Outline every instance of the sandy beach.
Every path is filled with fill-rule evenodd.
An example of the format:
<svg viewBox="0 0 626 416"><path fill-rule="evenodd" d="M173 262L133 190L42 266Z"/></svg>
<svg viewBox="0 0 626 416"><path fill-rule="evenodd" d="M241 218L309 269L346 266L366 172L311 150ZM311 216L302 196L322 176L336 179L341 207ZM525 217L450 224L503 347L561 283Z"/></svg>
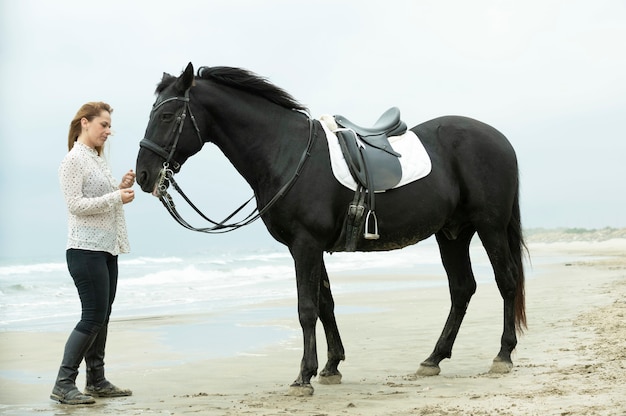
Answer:
<svg viewBox="0 0 626 416"><path fill-rule="evenodd" d="M224 353L221 357L206 359L202 350L220 344L203 323L212 318L204 315L154 316L129 320L113 320L110 325L107 355L107 377L114 383L133 390L133 397L97 400L96 405L80 407L60 405L48 399L68 332L0 332L0 414L7 415L312 415L624 415L626 411L626 238L596 237L580 241L570 236L530 236L528 240L532 263L526 279L528 330L520 337L513 357L515 368L507 375L492 375L487 372L498 350L502 327L502 301L493 280L480 282L454 347L452 359L441 362L441 375L427 378L414 376L420 362L430 354L448 313L449 299L446 287L382 292L368 291L335 296L338 323L346 350L346 360L340 367L344 377L341 385L321 385L314 379L315 395L306 398L287 396L288 387L297 375L302 345L295 300L258 304L251 313L280 309L291 310L291 314L268 315L268 319L234 333L242 344L255 345L259 331L278 331L277 342L234 356ZM419 269L412 275L331 276L331 285L362 280L381 282L421 278ZM322 328L318 324L318 353L321 367L325 361L325 343ZM77 385L84 387L84 370L82 366Z"/></svg>

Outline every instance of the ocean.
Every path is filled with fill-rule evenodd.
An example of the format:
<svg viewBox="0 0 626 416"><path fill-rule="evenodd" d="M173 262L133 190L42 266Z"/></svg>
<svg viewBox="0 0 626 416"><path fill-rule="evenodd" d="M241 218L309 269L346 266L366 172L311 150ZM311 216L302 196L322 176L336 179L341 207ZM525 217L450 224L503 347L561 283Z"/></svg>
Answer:
<svg viewBox="0 0 626 416"><path fill-rule="evenodd" d="M117 294L112 315L113 320L155 316L203 313L223 314L269 301L296 298L295 272L292 258L287 249L267 250L230 253L196 253L187 256L135 257L131 254L119 256L120 271ZM75 286L68 272L62 252L58 261L0 262L0 331L36 331L67 330L80 319L80 303ZM394 290L404 287L425 287L448 285L435 242L429 240L404 249L379 253L343 253L325 254L325 260L334 295L349 292ZM481 247L473 262L477 278L486 274L486 279L493 281L490 268ZM358 277L375 273L391 276L388 282L376 283ZM416 279L393 279L393 275L415 275Z"/></svg>

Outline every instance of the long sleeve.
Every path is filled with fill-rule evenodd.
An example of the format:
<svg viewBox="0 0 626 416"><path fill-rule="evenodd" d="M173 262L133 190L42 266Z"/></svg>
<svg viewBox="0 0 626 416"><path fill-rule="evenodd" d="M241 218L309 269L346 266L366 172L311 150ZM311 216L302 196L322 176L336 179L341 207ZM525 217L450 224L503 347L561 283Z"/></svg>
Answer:
<svg viewBox="0 0 626 416"><path fill-rule="evenodd" d="M61 165L59 169L59 179L66 204L70 213L74 215L85 215L100 214L114 209L116 205L122 205L120 189L97 196L85 195L85 186L88 181L89 175L94 175L87 170L84 162L76 158L67 158Z"/></svg>
<svg viewBox="0 0 626 416"><path fill-rule="evenodd" d="M105 251L114 254L125 253L130 251L121 195L118 184L113 177L105 160L94 150L81 143L77 142L61 163L58 171L61 188L68 210L68 235L67 248L72 248L101 251Z"/></svg>

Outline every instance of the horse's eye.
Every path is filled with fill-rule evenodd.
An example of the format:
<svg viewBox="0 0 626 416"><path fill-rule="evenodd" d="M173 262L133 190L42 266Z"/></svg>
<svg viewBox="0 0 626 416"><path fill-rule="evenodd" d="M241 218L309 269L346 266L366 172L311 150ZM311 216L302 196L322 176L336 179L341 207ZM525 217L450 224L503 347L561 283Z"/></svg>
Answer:
<svg viewBox="0 0 626 416"><path fill-rule="evenodd" d="M163 122L170 122L173 120L174 116L174 114L172 113L162 113L160 116L160 120Z"/></svg>

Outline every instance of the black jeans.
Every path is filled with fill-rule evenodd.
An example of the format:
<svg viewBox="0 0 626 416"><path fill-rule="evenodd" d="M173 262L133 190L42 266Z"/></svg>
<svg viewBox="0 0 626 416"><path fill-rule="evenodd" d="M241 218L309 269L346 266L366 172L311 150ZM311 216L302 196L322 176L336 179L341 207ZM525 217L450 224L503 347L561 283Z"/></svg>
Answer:
<svg viewBox="0 0 626 416"><path fill-rule="evenodd" d="M87 335L96 335L102 327L107 325L116 293L118 276L118 257L106 252L77 249L67 249L66 254L67 266L76 286L81 301L82 309L81 319L76 326L76 330Z"/></svg>

